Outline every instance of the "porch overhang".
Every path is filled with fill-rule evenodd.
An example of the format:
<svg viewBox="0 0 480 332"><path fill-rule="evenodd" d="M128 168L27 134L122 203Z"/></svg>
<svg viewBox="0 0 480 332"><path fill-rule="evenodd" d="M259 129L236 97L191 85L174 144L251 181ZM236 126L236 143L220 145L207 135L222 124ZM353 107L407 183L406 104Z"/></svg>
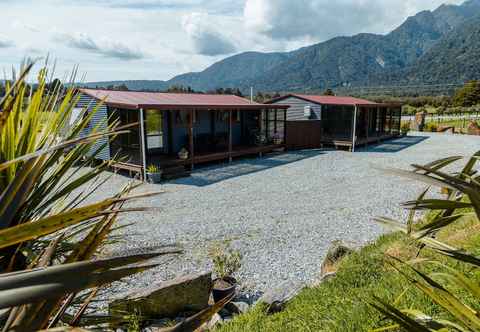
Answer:
<svg viewBox="0 0 480 332"><path fill-rule="evenodd" d="M195 110L218 111L238 111L236 110L245 111L251 111L283 109L285 110L289 108L289 105L267 105L267 104L259 106L260 105L173 105L175 104L169 105L161 104L163 105L153 104L142 104L135 107L138 109L166 110L180 111L185 110Z"/></svg>

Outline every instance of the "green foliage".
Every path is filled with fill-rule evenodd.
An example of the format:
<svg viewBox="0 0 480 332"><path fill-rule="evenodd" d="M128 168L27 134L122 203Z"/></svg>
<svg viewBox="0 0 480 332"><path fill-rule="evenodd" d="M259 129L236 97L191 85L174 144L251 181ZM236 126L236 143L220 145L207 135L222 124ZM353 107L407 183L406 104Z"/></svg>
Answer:
<svg viewBox="0 0 480 332"><path fill-rule="evenodd" d="M433 122L428 122L425 124L424 131L429 132L437 132L438 128L438 127L437 123Z"/></svg>
<svg viewBox="0 0 480 332"><path fill-rule="evenodd" d="M334 96L335 94L332 89L328 88L328 89L324 91L323 95L328 96Z"/></svg>
<svg viewBox="0 0 480 332"><path fill-rule="evenodd" d="M411 126L410 122L402 122L401 125L401 130L402 134L406 134L411 130L410 127Z"/></svg>
<svg viewBox="0 0 480 332"><path fill-rule="evenodd" d="M480 104L480 82L475 80L466 83L463 88L459 89L455 94L453 98L453 102L455 106L469 107L475 105Z"/></svg>
<svg viewBox="0 0 480 332"><path fill-rule="evenodd" d="M159 169L158 166L152 164L147 167L147 172L150 173L158 173Z"/></svg>
<svg viewBox="0 0 480 332"><path fill-rule="evenodd" d="M470 159L460 172L451 174L443 172L442 169L462 158L454 157L442 159L423 166L413 164L414 171L392 170L394 174L441 188L448 188L448 193L444 199L427 199L424 194L416 200L403 204L412 211L429 210L429 220L409 228L403 223L386 218L377 218L378 221L403 232L417 242L421 250L428 249L436 252L439 257L409 261L396 258L391 264L408 282L411 288L415 288L419 291L441 311L435 315L423 312L420 308L408 307L402 310L398 303L389 304L387 300L376 297L371 305L393 322L392 329L402 328L407 330L430 331L434 325L436 330L480 331L480 290L478 279L480 271L480 260L478 256L480 241L475 241L469 249L456 247L441 240L439 233L466 220L478 227L480 220L480 177L476 172L476 165L480 156L480 151ZM430 265L438 266L439 271L433 273L425 268ZM469 266L468 272L457 269L461 263ZM453 236L461 234L461 228L454 229ZM450 267L447 263L456 264ZM399 297L408 294L404 292Z"/></svg>
<svg viewBox="0 0 480 332"><path fill-rule="evenodd" d="M241 267L241 263L242 257L241 253L237 250L232 249L229 245L215 245L210 248L209 256L212 260L214 271L218 278L232 277Z"/></svg>

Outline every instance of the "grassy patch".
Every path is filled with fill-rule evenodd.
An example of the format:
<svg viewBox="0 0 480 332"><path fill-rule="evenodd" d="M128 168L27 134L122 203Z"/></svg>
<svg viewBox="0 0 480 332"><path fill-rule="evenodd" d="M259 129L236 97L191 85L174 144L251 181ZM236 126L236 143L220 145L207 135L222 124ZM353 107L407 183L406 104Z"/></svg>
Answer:
<svg viewBox="0 0 480 332"><path fill-rule="evenodd" d="M401 308L417 308L427 314L441 317L445 314L434 304L416 289L411 288L407 282L391 265L385 254L405 260L416 258L418 247L408 238L398 232L381 237L374 243L352 254L342 261L336 278L323 284L316 288L307 288L289 304L284 312L269 316L264 313L264 308L257 306L246 314L221 327L219 331L366 331L391 324L383 319L368 303L375 295L391 303L396 302ZM466 219L440 233L439 238L447 243L464 247L473 251L480 247L480 227L478 221L471 218ZM462 263L454 262L425 249L420 257L435 258L471 276L480 282L480 275L474 275L470 267ZM461 290L451 286L450 290L460 296L471 307L480 309L480 305ZM439 267L427 264L421 269L428 273L435 272Z"/></svg>

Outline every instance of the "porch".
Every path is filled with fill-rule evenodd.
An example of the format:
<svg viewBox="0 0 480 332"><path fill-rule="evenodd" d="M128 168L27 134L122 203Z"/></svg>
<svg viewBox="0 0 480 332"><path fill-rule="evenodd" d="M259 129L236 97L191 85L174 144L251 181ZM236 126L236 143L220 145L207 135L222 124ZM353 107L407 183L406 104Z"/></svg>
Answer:
<svg viewBox="0 0 480 332"><path fill-rule="evenodd" d="M115 164L114 168L140 174L143 178L147 167L153 165L162 170L168 176L173 178L176 174L185 175L198 164L226 160L230 161L234 158L251 155L259 155L285 148L286 127L285 127L286 109L276 108L267 109L244 110L232 109L218 109L196 110L192 109L172 110L141 109L137 111L121 109L111 109L111 119L118 118L122 124L140 122L129 134L114 139L110 146L112 156L121 161Z"/></svg>
<svg viewBox="0 0 480 332"><path fill-rule="evenodd" d="M376 144L391 139L400 135L401 115L401 106L397 105L376 104L353 107L326 105L324 113L322 138L321 139L322 144L331 145L338 147L345 147L352 151L359 146L366 146L370 144Z"/></svg>

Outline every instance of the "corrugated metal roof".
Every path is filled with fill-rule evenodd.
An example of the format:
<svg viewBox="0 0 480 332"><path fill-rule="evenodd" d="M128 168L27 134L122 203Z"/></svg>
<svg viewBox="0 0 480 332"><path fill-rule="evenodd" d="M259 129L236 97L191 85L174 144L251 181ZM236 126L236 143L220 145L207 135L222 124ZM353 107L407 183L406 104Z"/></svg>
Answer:
<svg viewBox="0 0 480 332"><path fill-rule="evenodd" d="M251 109L274 108L289 108L285 105L275 105L276 107L272 105L267 105L251 102L244 98L232 95L193 94L162 93L154 92L118 91L90 89L80 89L81 92L100 100L104 100L106 104L115 107L123 107L133 109L145 108L168 109L196 108L205 109Z"/></svg>
<svg viewBox="0 0 480 332"><path fill-rule="evenodd" d="M352 97L336 96L312 95L298 94L290 94L285 96L277 98L273 100L269 101L269 103L273 103L284 99L290 97L295 97L315 103L319 104L334 105L344 105L351 106L360 105L358 106L365 105L377 105L377 103L363 99L356 98Z"/></svg>

